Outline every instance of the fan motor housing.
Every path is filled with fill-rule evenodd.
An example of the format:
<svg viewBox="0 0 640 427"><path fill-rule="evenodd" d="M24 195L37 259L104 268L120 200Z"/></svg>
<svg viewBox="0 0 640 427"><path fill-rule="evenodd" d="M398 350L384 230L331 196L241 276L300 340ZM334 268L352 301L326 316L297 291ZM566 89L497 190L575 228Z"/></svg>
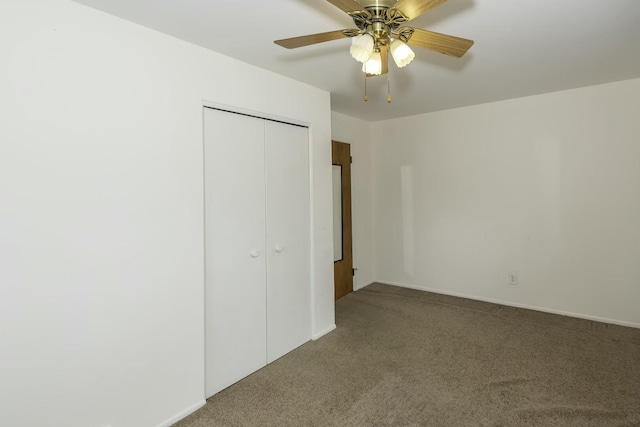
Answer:
<svg viewBox="0 0 640 427"><path fill-rule="evenodd" d="M376 42L376 47L388 44L391 36L398 37L399 27L408 20L402 12L394 8L397 0L360 0L359 3L364 9L360 11L347 12L353 19L356 26L363 32L368 33L373 36ZM410 33L407 37L402 38L403 42L410 37Z"/></svg>

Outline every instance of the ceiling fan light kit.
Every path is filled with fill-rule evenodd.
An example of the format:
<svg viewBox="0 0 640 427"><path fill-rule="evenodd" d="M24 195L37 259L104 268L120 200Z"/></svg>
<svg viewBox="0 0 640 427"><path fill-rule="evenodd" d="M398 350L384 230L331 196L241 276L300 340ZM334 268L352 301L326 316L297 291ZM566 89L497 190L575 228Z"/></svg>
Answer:
<svg viewBox="0 0 640 427"><path fill-rule="evenodd" d="M403 68L415 58L415 54L407 44L424 48L455 57L462 57L475 42L470 40L403 25L447 0L327 0L332 4L347 13L353 20L357 28L341 30L286 39L276 40L276 44L289 49L345 38L353 38L350 50L352 57L363 64L362 70L367 77L388 73L388 60L389 50L397 68Z"/></svg>

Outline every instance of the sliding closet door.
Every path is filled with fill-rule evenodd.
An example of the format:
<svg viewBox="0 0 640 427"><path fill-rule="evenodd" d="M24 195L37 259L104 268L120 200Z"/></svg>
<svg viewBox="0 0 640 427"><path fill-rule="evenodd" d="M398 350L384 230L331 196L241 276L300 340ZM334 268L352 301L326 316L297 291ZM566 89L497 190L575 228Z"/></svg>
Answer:
<svg viewBox="0 0 640 427"><path fill-rule="evenodd" d="M265 211L264 120L205 108L205 167L206 325L206 393L209 397L266 365L266 303Z"/></svg>
<svg viewBox="0 0 640 427"><path fill-rule="evenodd" d="M271 362L311 339L310 286L310 217L308 129L276 122L267 121L265 127L267 210L267 362Z"/></svg>

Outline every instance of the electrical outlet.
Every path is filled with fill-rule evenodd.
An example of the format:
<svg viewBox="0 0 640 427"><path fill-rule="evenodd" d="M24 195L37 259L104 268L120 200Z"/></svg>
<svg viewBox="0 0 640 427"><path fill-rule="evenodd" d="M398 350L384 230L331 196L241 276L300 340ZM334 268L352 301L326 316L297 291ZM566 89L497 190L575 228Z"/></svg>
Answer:
<svg viewBox="0 0 640 427"><path fill-rule="evenodd" d="M517 272L512 272L514 271L510 272L508 276L509 284L512 285L518 285L518 277Z"/></svg>

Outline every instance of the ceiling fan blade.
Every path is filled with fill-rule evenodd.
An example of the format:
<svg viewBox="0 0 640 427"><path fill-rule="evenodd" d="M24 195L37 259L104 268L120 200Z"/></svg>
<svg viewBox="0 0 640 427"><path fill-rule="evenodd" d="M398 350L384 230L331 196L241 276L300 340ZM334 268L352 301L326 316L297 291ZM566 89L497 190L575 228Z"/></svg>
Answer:
<svg viewBox="0 0 640 427"><path fill-rule="evenodd" d="M357 28L352 30L339 30L328 32L284 39L274 41L274 43L283 47L290 49L301 47L324 42L350 37L348 33L358 34Z"/></svg>
<svg viewBox="0 0 640 427"><path fill-rule="evenodd" d="M409 44L435 51L448 55L456 57L462 57L475 42L472 40L466 39L425 30L413 28L413 33L407 42Z"/></svg>
<svg viewBox="0 0 640 427"><path fill-rule="evenodd" d="M361 11L365 9L362 6L354 0L326 0L330 3L347 13Z"/></svg>
<svg viewBox="0 0 640 427"><path fill-rule="evenodd" d="M410 20L417 18L431 9L447 1L448 0L400 0L392 7L399 10Z"/></svg>
<svg viewBox="0 0 640 427"><path fill-rule="evenodd" d="M381 61L382 65L381 70L381 74L387 74L388 72L388 47L386 46L381 46L380 49Z"/></svg>

